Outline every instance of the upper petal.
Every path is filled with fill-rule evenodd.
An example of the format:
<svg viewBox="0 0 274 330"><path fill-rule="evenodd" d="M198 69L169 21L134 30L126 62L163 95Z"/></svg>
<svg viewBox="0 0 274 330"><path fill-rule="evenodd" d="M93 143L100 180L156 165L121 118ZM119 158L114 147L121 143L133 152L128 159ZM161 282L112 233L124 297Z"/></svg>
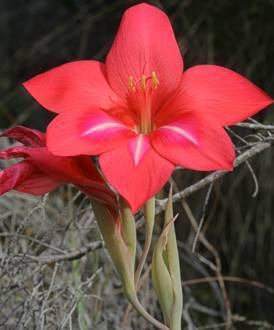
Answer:
<svg viewBox="0 0 274 330"><path fill-rule="evenodd" d="M138 150L138 141L134 141L135 137L126 144L118 148L100 155L99 163L106 178L110 183L128 202L131 207L133 212L136 212L142 205L159 191L166 182L174 169L174 165L162 157L152 149L149 141L142 142L141 148L145 149L144 153L142 150L137 151L138 156L136 156L136 147Z"/></svg>
<svg viewBox="0 0 274 330"><path fill-rule="evenodd" d="M135 133L124 125L121 121L109 115L103 111L97 110L81 112L76 111L70 112L65 112L58 115L50 124L47 129L47 146L52 153L62 156L71 156L84 154L87 155L96 155L114 148L124 143Z"/></svg>
<svg viewBox="0 0 274 330"><path fill-rule="evenodd" d="M208 171L221 169L226 170L231 170L233 167L233 161L235 156L233 144L225 131L222 127L191 113L181 115L181 118L166 124L154 131L151 139L152 145L157 152L168 160L183 167L196 170Z"/></svg>
<svg viewBox="0 0 274 330"><path fill-rule="evenodd" d="M86 60L84 61L77 61L68 63L54 68L36 76L23 84L28 91L41 105L47 109L57 113L69 110L77 110L86 109L93 105L103 108L108 108L117 98L109 86L105 76L105 65L96 61Z"/></svg>
<svg viewBox="0 0 274 330"><path fill-rule="evenodd" d="M184 112L193 111L198 113L208 119L223 126L233 124L242 121L258 112L273 102L269 96L251 82L242 76L226 68L213 65L198 65L189 69L184 72L182 81L176 93L165 106L158 115L158 120L164 120L169 115L174 116Z"/></svg>
<svg viewBox="0 0 274 330"><path fill-rule="evenodd" d="M129 77L132 77L132 84L137 83L143 75L150 79L149 84L154 71L159 81L159 85L155 93L155 101L160 104L178 85L181 79L181 75L183 68L183 62L178 45L176 41L172 27L168 18L165 13L153 6L142 3L128 9L124 14L118 31L111 49L107 57L106 63L108 80L111 86L116 93L123 97L127 97L129 89Z"/></svg>

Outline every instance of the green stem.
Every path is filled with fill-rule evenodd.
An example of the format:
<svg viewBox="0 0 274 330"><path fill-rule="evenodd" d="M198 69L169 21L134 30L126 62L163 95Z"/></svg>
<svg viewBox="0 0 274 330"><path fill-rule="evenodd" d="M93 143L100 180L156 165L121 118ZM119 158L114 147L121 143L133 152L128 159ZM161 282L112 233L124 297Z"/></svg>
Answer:
<svg viewBox="0 0 274 330"><path fill-rule="evenodd" d="M131 295L128 295L128 298L133 307L138 311L141 316L154 326L159 329L164 330L170 330L169 328L151 316L143 307L135 294Z"/></svg>
<svg viewBox="0 0 274 330"><path fill-rule="evenodd" d="M155 197L153 197L146 203L144 207L145 229L145 241L144 246L135 274L135 285L137 289L139 283L140 277L144 267L149 251L151 244L153 231L155 220Z"/></svg>

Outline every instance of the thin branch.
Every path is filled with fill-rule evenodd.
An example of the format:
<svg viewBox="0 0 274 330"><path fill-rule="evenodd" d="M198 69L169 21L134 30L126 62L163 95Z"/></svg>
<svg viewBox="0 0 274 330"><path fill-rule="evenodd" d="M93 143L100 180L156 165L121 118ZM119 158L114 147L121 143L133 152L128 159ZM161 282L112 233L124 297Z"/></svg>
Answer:
<svg viewBox="0 0 274 330"><path fill-rule="evenodd" d="M38 244L45 247L49 249L55 250L55 251L60 253L64 253L66 252L54 246L52 246L36 238L19 234L15 233L11 233L5 232L4 233L0 233L0 237L11 237L15 239L22 239L27 240L34 243Z"/></svg>
<svg viewBox="0 0 274 330"><path fill-rule="evenodd" d="M203 206L202 214L194 239L192 247L192 253L196 252L195 251L199 236L202 229L202 227L204 223L207 206L209 201L213 186L213 184L210 184L205 200L205 202Z"/></svg>
<svg viewBox="0 0 274 330"><path fill-rule="evenodd" d="M251 280L239 277L229 276L224 276L222 277L225 282L232 282L237 283L254 286L254 287L262 289L273 295L274 295L274 288L268 286L260 282L255 280ZM214 277L198 278L190 280L189 280L182 282L182 286L188 286L198 284L208 283L214 281L218 281L218 277Z"/></svg>
<svg viewBox="0 0 274 330"><path fill-rule="evenodd" d="M50 264L59 262L64 261L71 261L77 259L79 259L88 253L96 250L103 247L104 245L102 241L97 241L89 244L82 248L60 255L38 256L34 256L26 254L22 254L14 256L12 257L18 257L31 259L32 261L37 262L41 264ZM0 259L4 259L5 257L0 258Z"/></svg>
<svg viewBox="0 0 274 330"><path fill-rule="evenodd" d="M249 161L247 159L246 162L245 161L247 167L250 172L252 178L254 182L254 191L252 195L252 196L254 199L257 195L259 191L259 185L257 177Z"/></svg>
<svg viewBox="0 0 274 330"><path fill-rule="evenodd" d="M218 252L215 248L207 239L204 232L200 231L198 234L198 230L199 226L191 210L186 201L182 198L181 203L188 216L188 218L199 240L205 247L214 257L215 261L215 264L200 255L197 254L200 260L212 269L216 273L216 277L222 294L226 316L228 323L231 323L231 318L232 316L230 303L225 285L223 278L222 271L222 266L220 257Z"/></svg>
<svg viewBox="0 0 274 330"><path fill-rule="evenodd" d="M274 125L266 125L258 123L259 124L255 124L243 122L244 123L238 123L232 126L234 126L243 127L253 129L272 130L274 130Z"/></svg>

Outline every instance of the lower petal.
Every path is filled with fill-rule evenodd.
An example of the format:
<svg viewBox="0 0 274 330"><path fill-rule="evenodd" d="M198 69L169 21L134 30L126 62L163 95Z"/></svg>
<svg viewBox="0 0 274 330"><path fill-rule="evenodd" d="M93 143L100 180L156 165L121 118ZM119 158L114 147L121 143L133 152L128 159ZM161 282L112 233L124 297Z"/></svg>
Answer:
<svg viewBox="0 0 274 330"><path fill-rule="evenodd" d="M114 148L126 142L135 133L124 125L122 122L109 115L105 112L100 110L91 110L89 111L81 112L77 111L71 112L64 112L57 116L50 124L47 129L47 146L52 153L60 156L91 155L96 155Z"/></svg>
<svg viewBox="0 0 274 330"><path fill-rule="evenodd" d="M170 176L174 168L174 164L163 158L156 152L154 150L149 143L143 156L139 161L137 165L130 149L129 144L126 144L106 153L102 154L99 159L99 163L106 178L110 183L128 202L133 212L135 212L162 188Z"/></svg>
<svg viewBox="0 0 274 330"><path fill-rule="evenodd" d="M218 170L231 170L233 167L233 161L235 157L234 147L230 138L224 129L204 120L199 119L199 117L187 114L181 119L163 126L153 132L151 141L154 148L159 154L175 164L189 169L205 171Z"/></svg>

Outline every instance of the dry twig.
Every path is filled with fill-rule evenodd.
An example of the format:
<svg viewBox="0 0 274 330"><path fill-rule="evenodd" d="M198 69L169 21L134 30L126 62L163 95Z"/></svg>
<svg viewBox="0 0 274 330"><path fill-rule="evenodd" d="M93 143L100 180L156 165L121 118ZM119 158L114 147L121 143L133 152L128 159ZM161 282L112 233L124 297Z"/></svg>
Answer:
<svg viewBox="0 0 274 330"><path fill-rule="evenodd" d="M102 241L97 241L89 244L82 248L69 252L64 252L64 254L53 255L43 256L35 256L27 254L18 254L13 256L15 259L16 257L23 258L27 258L34 262L37 262L41 264L51 264L60 262L65 261L70 261L82 258L84 256L88 253L92 251L94 251L104 246ZM5 258L6 257L1 257L0 260Z"/></svg>

